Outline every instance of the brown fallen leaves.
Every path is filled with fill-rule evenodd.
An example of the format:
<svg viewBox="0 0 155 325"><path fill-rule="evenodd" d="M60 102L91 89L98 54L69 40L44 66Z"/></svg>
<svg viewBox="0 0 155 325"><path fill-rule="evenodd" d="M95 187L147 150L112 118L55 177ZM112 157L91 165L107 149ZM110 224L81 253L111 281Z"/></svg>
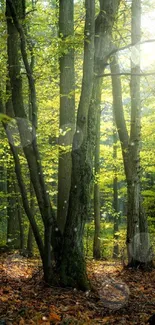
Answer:
<svg viewBox="0 0 155 325"><path fill-rule="evenodd" d="M136 325L146 325L148 319L155 311L155 271L149 272L127 270L123 270L119 263L100 261L101 262L88 261L88 273L92 286L93 290L84 293L75 289L66 289L58 287L47 287L42 278L42 272L38 260L29 260L16 255L0 257L0 324L13 325L97 325L101 324Z"/></svg>
<svg viewBox="0 0 155 325"><path fill-rule="evenodd" d="M60 324L61 318L59 315L53 312L51 312L48 317L44 316L40 319L35 319L37 320L33 319L35 320L30 319L29 322L26 322L22 316L20 320L19 322L19 325L27 325L25 324L34 325L36 324L41 325L51 325L52 323L55 324Z"/></svg>

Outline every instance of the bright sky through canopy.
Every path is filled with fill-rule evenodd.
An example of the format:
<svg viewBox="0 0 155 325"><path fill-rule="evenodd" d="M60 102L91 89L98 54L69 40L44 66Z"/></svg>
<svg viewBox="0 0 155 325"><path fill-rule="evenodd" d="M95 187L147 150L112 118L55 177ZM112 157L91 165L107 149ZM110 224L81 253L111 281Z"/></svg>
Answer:
<svg viewBox="0 0 155 325"><path fill-rule="evenodd" d="M147 5L147 11L146 13L145 8L142 14L142 41L149 40L149 39L153 40L154 39L155 41L155 11L153 7L152 9L151 0L150 2L150 7L149 11ZM155 62L155 42L147 42L141 45L141 69L144 70L150 68ZM126 50L122 52L126 55L126 60L128 60L130 56L135 62L136 64L136 57L138 53L137 49L133 47L132 49ZM43 1L43 4L45 8L49 6L49 1ZM79 0L74 0L75 3ZM130 64L126 62L127 65ZM138 60L138 58L137 56L137 60Z"/></svg>
<svg viewBox="0 0 155 325"><path fill-rule="evenodd" d="M153 39L155 40L155 11L153 10L143 15L142 16L142 31L144 35L145 36L142 36L144 40L148 39ZM142 51L141 60L141 65L142 69L147 69L145 68L149 67L155 63L155 41L154 42L146 43L142 45L141 46L141 53Z"/></svg>

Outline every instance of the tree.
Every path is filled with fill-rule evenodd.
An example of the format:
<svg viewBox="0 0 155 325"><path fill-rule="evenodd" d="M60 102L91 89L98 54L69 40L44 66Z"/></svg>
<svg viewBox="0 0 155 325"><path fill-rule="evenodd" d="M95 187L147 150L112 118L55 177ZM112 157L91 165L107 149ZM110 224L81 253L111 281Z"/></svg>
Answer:
<svg viewBox="0 0 155 325"><path fill-rule="evenodd" d="M74 27L74 18L73 14L74 10L74 2L69 0L65 1L59 1L59 35L62 42L62 52L59 59L60 63L60 121L59 126L60 130L59 145L59 156L58 179L58 196L57 213L57 217L59 229L63 232L64 230L67 215L69 195L71 182L71 170L72 166L71 153L71 148L74 134L75 130L75 101L74 68L74 51L72 43L73 43ZM67 37L70 42L69 48L67 42Z"/></svg>
<svg viewBox="0 0 155 325"><path fill-rule="evenodd" d="M96 259L100 259L101 255L100 248L100 187L99 183L100 167L100 110L98 110L96 127L96 139L95 144L96 142L95 151L95 159L94 163L95 175L94 192L94 214L95 230L94 234L93 251L93 257Z"/></svg>
<svg viewBox="0 0 155 325"><path fill-rule="evenodd" d="M89 189L92 174L92 170L87 156L88 144L88 119L89 109L93 86L94 66L94 36L95 28L94 24L95 20L95 3L91 0L86 0L85 5L86 9L85 30L84 55L83 70L83 75L81 95L77 115L76 131L73 138L72 161L71 187L69 200L69 204L66 224L64 234L64 241L61 266L61 274L62 282L66 285L70 284L73 286L77 285L84 289L88 288L88 282L86 274L85 262L83 248L83 244L82 240L84 231L84 227L88 211ZM83 136L83 141L81 145L80 144L79 129Z"/></svg>
<svg viewBox="0 0 155 325"><path fill-rule="evenodd" d="M141 113L140 94L140 79L139 75L140 71L140 60L139 45L134 46L137 54L136 61L131 62L131 112L130 135L128 133L125 121L123 110L122 98L121 83L119 75L120 73L118 62L115 54L111 64L113 95L113 102L116 124L122 149L122 153L127 184L127 240L128 262L130 266L145 265L143 264L149 265L151 260L147 220L145 214L142 208L142 203L140 185L140 144L141 136L140 132L141 124L140 111ZM140 40L141 3L140 0L132 1L132 44L137 44Z"/></svg>
<svg viewBox="0 0 155 325"><path fill-rule="evenodd" d="M100 0L100 11L96 19L95 24L95 51L94 68L95 76L102 75L107 65L107 61L111 50L111 38L113 25L116 17L119 6L120 0L110 1L104 1ZM102 88L102 79L96 77L94 81L93 88L92 97L90 105L89 114L89 151L90 161L93 160L94 154L94 148L96 147L95 157L96 163L97 168L99 168L99 152L100 124L100 108ZM95 223L94 246L93 248L94 252L94 257L100 257L100 234L100 225L99 202L99 191L98 184L95 185L95 194L97 197L98 203L94 205L98 211L95 211Z"/></svg>
<svg viewBox="0 0 155 325"><path fill-rule="evenodd" d="M29 64L26 49L26 41L22 26L19 22L19 19L23 19L25 5L22 1L23 7L21 7L21 1L6 1L6 14L8 34L8 60L9 74L12 93L12 103L14 114L17 119L17 123L25 156L29 167L30 177L35 191L44 225L45 239L44 246L34 216L30 208L23 179L18 152L11 137L6 126L5 127L10 146L13 156L15 164L15 169L18 182L22 197L24 209L29 219L38 246L44 269L44 276L46 281L49 282L51 275L51 231L53 219L52 210L50 203L43 176L39 154L36 141L36 136L35 132L37 124L36 117L37 110L36 101L36 95L34 81L32 74L31 68ZM33 128L31 134L24 106L22 88L22 84L18 40L18 33L20 37L21 52L27 75L29 82L31 100L32 110L32 122ZM28 137L28 141L25 147L25 132ZM33 141L29 141L29 139L33 139Z"/></svg>
<svg viewBox="0 0 155 325"><path fill-rule="evenodd" d="M15 1L7 0L6 3L7 8L6 15L9 39L12 43L8 48L8 53L9 73L12 92L12 100L14 113L17 120L18 127L24 154L28 164L31 181L33 185L44 226L44 245L41 237L33 214L30 208L24 183L18 154L10 135L5 124L4 124L15 163L15 168L25 210L30 222L39 249L43 264L44 272L44 277L47 282L51 281L52 274L51 253L51 240L56 263L59 267L61 278L61 283L73 286L78 286L84 289L88 287L83 250L82 239L85 221L87 203L89 191L90 173L89 165L86 161L87 145L87 135L88 113L92 92L94 69L93 71L94 61L94 24L95 6L93 1L86 0L85 42L84 51L83 80L81 95L77 117L77 131L80 129L83 134L83 142L81 146L78 145L79 137L79 133L75 132L73 143L72 160L72 179L67 220L64 233L63 242L60 232L58 228L53 210L51 206L43 175L37 143L35 130L37 126L37 122L36 118L37 114L36 95L35 85L31 67L30 67L26 50L26 40L22 25L19 21L23 16L23 12L20 1ZM29 129L26 113L23 102L22 83L18 45L18 33L20 38L21 53L28 79L30 91L32 110L32 135ZM24 131L28 135L28 139L33 139L25 145L24 140ZM19 119L24 119L24 128L21 124ZM59 247L57 239L61 238L61 244ZM1 102L1 112L3 107ZM63 250L61 255L61 246Z"/></svg>
<svg viewBox="0 0 155 325"><path fill-rule="evenodd" d="M119 247L117 242L118 238L119 224L119 220L118 197L118 185L117 168L116 162L117 160L117 143L118 139L116 131L115 122L113 124L114 129L113 132L113 150L114 168L113 186L113 201L114 219L114 240L113 257L116 258L117 258L119 253Z"/></svg>

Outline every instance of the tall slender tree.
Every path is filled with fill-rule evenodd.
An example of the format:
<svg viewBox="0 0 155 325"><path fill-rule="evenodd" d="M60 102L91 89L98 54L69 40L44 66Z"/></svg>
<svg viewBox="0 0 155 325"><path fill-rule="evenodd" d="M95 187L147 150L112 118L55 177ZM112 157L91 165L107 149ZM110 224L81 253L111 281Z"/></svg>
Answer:
<svg viewBox="0 0 155 325"><path fill-rule="evenodd" d="M146 216L142 208L142 203L140 181L140 152L141 130L141 112L140 89L140 45L139 45L141 33L141 0L134 0L132 3L132 22L131 35L134 53L136 53L136 57L131 55L131 112L130 135L128 133L123 110L122 98L121 81L119 76L120 72L117 56L115 55L111 64L113 95L113 102L116 124L121 144L127 185L127 240L128 262L130 266L137 266L152 264L152 259L149 241L148 226Z"/></svg>
<svg viewBox="0 0 155 325"><path fill-rule="evenodd" d="M7 135L9 139L11 149L15 163L15 169L23 201L23 205L29 218L40 253L44 268L44 275L47 282L50 280L51 272L51 261L49 256L51 256L51 231L52 223L54 218L48 195L46 189L41 166L39 154L36 141L35 131L37 124L36 115L37 111L36 100L36 96L34 80L27 56L26 47L26 40L22 26L19 21L19 20L23 19L24 15L25 4L20 1L16 1L6 0L6 13L8 36L8 63L12 97L12 103L14 115L17 119L17 123L25 156L27 160L29 168L31 181L35 191L38 202L38 204L45 228L45 237L44 246L32 212L30 208L24 183L21 170L19 156L7 128L6 129ZM32 111L33 135L31 133L29 126L28 119L26 115L23 99L22 86L22 81L20 65L19 45L20 45L22 58L25 66L30 87ZM34 139L30 143L26 143L26 147L24 142L25 134L25 130L29 140L30 139ZM20 37L20 44L19 41L19 35Z"/></svg>
<svg viewBox="0 0 155 325"><path fill-rule="evenodd" d="M100 150L99 143L100 133L99 135L100 125L100 113L101 115L100 107L103 81L102 78L97 78L97 75L103 75L111 50L111 44L112 30L119 6L121 0L105 0L107 1L100 0L100 11L95 21L95 45L94 68L94 72L95 76L93 86L92 96L90 104L89 112L88 125L88 152L89 160L91 163L91 168L92 168L94 156L99 160ZM98 208L95 214L95 224L94 245L93 249L94 253L94 257L99 257L100 255L99 249L100 245L100 221L99 204ZM98 205L99 203L99 187L97 183L95 186L95 192L98 198ZM99 166L98 161L97 164Z"/></svg>
<svg viewBox="0 0 155 325"><path fill-rule="evenodd" d="M71 191L70 191L69 204L67 218L64 234L64 242L62 255L61 274L62 282L68 285L72 282L72 285L77 285L84 289L88 288L88 282L86 274L85 262L83 248L83 239L84 227L88 211L89 187L92 175L92 171L90 167L90 163L87 156L88 140L88 115L93 86L94 70L94 44L95 22L95 0L86 0L85 3L86 14L85 25L84 58L83 67L83 75L81 95L77 115L76 131L73 139L72 160ZM79 144L79 129L82 133L83 137L83 142Z"/></svg>
<svg viewBox="0 0 155 325"><path fill-rule="evenodd" d="M60 63L60 121L59 125L60 129L59 145L59 156L58 179L58 196L57 213L57 217L59 229L63 232L64 230L67 215L69 195L71 182L71 172L72 164L71 153L74 131L75 133L75 102L74 69L74 50L72 44L68 47L66 41L68 37L70 37L70 42L74 42L71 38L74 34L74 0L60 0L59 3L59 36L62 41L64 49L61 54L59 59Z"/></svg>
<svg viewBox="0 0 155 325"><path fill-rule="evenodd" d="M118 240L119 223L119 219L118 212L119 212L118 205L118 181L117 172L118 174L117 165L117 140L118 142L117 130L114 121L113 126L113 153L114 165L113 188L113 201L114 219L114 241L113 254L113 258L117 258L119 253L119 248L117 240ZM114 119L114 116L113 117Z"/></svg>
<svg viewBox="0 0 155 325"><path fill-rule="evenodd" d="M99 181L100 169L100 114L101 116L100 111L98 108L97 116L97 120L96 127L97 125L96 132L96 138L95 145L96 143L95 150L94 166L95 174L94 193L94 216L95 230L94 234L93 251L93 257L96 259L100 259L101 255L100 246L100 185Z"/></svg>

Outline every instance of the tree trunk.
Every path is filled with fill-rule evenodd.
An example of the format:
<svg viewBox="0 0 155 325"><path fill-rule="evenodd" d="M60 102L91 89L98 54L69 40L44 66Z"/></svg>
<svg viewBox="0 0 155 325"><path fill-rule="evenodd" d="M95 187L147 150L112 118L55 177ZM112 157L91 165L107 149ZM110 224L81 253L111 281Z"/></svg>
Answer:
<svg viewBox="0 0 155 325"><path fill-rule="evenodd" d="M31 226L31 224L29 224L28 234L27 243L27 252L26 252L29 257L32 257L33 255L33 238L34 240L33 230ZM35 194L32 182L31 183L31 178L30 180L30 208L33 215L35 215ZM33 42L30 42L29 46L30 56L31 56L30 67L33 74L33 72L35 63L34 46ZM30 124L32 124L33 114L33 109L31 101L31 93L30 84L29 87L29 118ZM35 4L32 0L32 7L33 9L35 8Z"/></svg>
<svg viewBox="0 0 155 325"><path fill-rule="evenodd" d="M139 218L140 208L140 144L140 113L141 109L140 96L140 76L134 76L135 73L140 73L140 45L135 46L136 51L136 63L135 58L131 56L131 81L130 85L131 89L131 118L130 139L128 149L128 154L131 160L128 173L127 182L127 198L128 202L127 215L127 238L128 260L130 265L134 265L139 258L140 240ZM140 42L141 36L141 0L132 1L132 12L131 35L131 43L136 44L134 43Z"/></svg>
<svg viewBox="0 0 155 325"><path fill-rule="evenodd" d="M18 182L22 197L24 209L29 219L39 250L43 264L44 274L45 281L49 283L52 277L51 248L51 241L53 248L55 259L59 257L59 246L58 242L61 243L60 232L57 227L56 219L51 205L49 196L44 179L39 152L38 150L36 137L37 117L36 92L35 83L29 62L26 49L26 41L24 32L20 22L23 16L23 11L21 11L21 2L19 1L6 0L6 14L8 33L8 63L12 97L13 108L20 136L22 147L28 164L31 181L33 185L44 226L44 246L33 214L30 208L25 187L23 180L19 157L17 150L14 144L14 141L5 123L4 126L9 141L15 164L15 169ZM21 48L21 53L28 79L30 91L32 110L32 123L33 127L31 132L25 110L24 106L22 88L22 80L20 70L20 56L18 44L18 40Z"/></svg>
<svg viewBox="0 0 155 325"><path fill-rule="evenodd" d="M24 232L23 219L22 212L21 203L22 205L21 199L17 198L18 212L18 221L19 225L20 239L20 250L23 251L24 249Z"/></svg>
<svg viewBox="0 0 155 325"><path fill-rule="evenodd" d="M12 108L9 101L7 104L7 114L10 116L16 116L22 119L26 122L26 115L24 110L22 94L22 82L20 72L19 47L19 41L17 28L15 26L12 21L10 8L10 4L13 11L15 10L14 6L12 1L6 1L6 13L7 25L8 37L7 41L8 61L8 65L9 73L11 88L12 104ZM39 233L38 228L33 215L31 212L29 205L26 191L22 176L21 168L17 150L14 144L14 141L7 125L4 125L9 142L10 146L13 156L15 164L15 170L18 182L22 197L23 203L24 208L27 215L31 224L34 234L40 253L42 260L44 260L43 245L42 240ZM20 127L21 134L25 129L22 124ZM17 19L16 13L11 13L16 21ZM17 12L19 12L18 4L22 2L18 1L16 4L17 8ZM28 127L28 123L25 127ZM33 150L30 147L29 150ZM34 154L31 152L32 156ZM3 109L1 106L1 110ZM9 92L9 85L8 90Z"/></svg>
<svg viewBox="0 0 155 325"><path fill-rule="evenodd" d="M91 162L91 167L92 169L95 151L95 147L97 151L99 138L99 134L96 136L100 129L100 108L102 88L102 78L97 78L97 75L102 75L106 66L109 55L111 51L111 35L113 26L118 9L120 1L118 0L113 1L105 0L107 1L100 0L100 12L96 19L95 24L95 50L94 69L96 78L94 80L93 88L92 97L89 110L88 127L88 147L87 154ZM94 246L94 257L100 256L99 250L100 242L99 244L100 232L100 223L99 190L99 184L95 184L95 192L96 190L95 198L98 197L98 213L96 210L95 223ZM99 246L96 251L95 245Z"/></svg>
<svg viewBox="0 0 155 325"><path fill-rule="evenodd" d="M72 167L71 148L73 140L73 136L75 131L75 109L74 68L74 52L73 48L67 48L62 54L60 58L60 121L59 125L60 129L59 146L59 156L58 179L58 195L57 216L58 226L62 233L63 233L65 225L68 207L69 194L70 190L71 182L71 169ZM73 15L74 9L74 0L60 0L59 3L59 35L64 43L64 47L65 45L66 38L74 35L74 19Z"/></svg>
<svg viewBox="0 0 155 325"><path fill-rule="evenodd" d="M131 159L130 176L127 180L128 206L128 218L127 237L128 255L129 265L133 266L141 264L148 264L148 263L152 257L149 253L150 249L148 229L147 220L144 211L141 206L142 199L141 199L140 176L140 152L141 130L141 117L140 82L140 77L137 75L140 74L140 45L135 45L136 53L136 58L131 55L131 124L130 135L129 152L129 156ZM132 17L131 40L131 44L137 44L141 39L141 0L136 0L132 2Z"/></svg>
<svg viewBox="0 0 155 325"><path fill-rule="evenodd" d="M140 67L139 46L136 44L137 51L136 62L133 61L131 65L131 114L130 137L128 135L126 124L125 122L123 109L121 83L119 74L120 72L116 54L113 58L113 62L111 64L111 72L116 75L112 75L113 97L113 104L116 124L121 144L125 172L127 184L127 240L128 262L129 266L141 266L151 264L151 259L149 239L147 221L145 214L141 207L140 177L140 121L140 114L141 110L140 103L140 80L138 75L134 75L140 73ZM132 5L132 42L133 44L140 41L140 0L135 0Z"/></svg>
<svg viewBox="0 0 155 325"><path fill-rule="evenodd" d="M30 223L29 226L28 234L27 243L27 252L28 256L31 256L29 257L33 256L33 238L34 240L33 231ZM33 214L35 214L35 208L34 193L33 185L32 184L30 180L30 207Z"/></svg>
<svg viewBox="0 0 155 325"><path fill-rule="evenodd" d="M131 133L129 138L124 117L123 107L122 100L122 96L121 83L119 75L120 71L116 56L114 56L111 65L111 72L118 75L112 75L113 97L113 104L116 124L121 144L124 166L127 184L127 241L128 261L129 265L136 265L139 253L140 244L139 229L139 209L140 195L139 160L139 137L135 142L135 132L134 135ZM138 119L135 121L139 123ZM134 124L135 127L138 126Z"/></svg>
<svg viewBox="0 0 155 325"><path fill-rule="evenodd" d="M33 255L33 233L31 225L29 224L28 234L27 243L27 255L30 257L34 256Z"/></svg>
<svg viewBox="0 0 155 325"><path fill-rule="evenodd" d="M117 165L116 167L117 159L117 135L115 127L115 123L113 123L114 130L113 131L113 152L114 166L114 170L113 187L113 201L114 219L114 243L113 254L113 258L117 258L119 253L119 247L117 242L118 238L119 223L118 206L118 188L117 171Z"/></svg>
<svg viewBox="0 0 155 325"><path fill-rule="evenodd" d="M93 161L96 133L96 107L98 110L101 96L101 79L97 78L93 80L92 71L94 62L92 62L94 49L92 49L94 46L92 38L94 31L90 30L92 24L93 27L93 22L88 20L85 27L85 34L87 38L85 42L84 61L82 91L79 106L78 108L76 132L73 140L72 163L71 189L70 192L69 205L65 230L64 235L64 241L61 265L61 281L67 285L79 286L83 289L88 288L88 284L83 253L83 245L82 240L85 222L89 208L89 196L90 184L92 180ZM96 28L97 32L95 31L96 36L95 40L96 44L95 69L95 73L99 73L100 69L104 70L107 57L111 49L109 35L107 31L111 34L114 18L118 8L119 1L112 2L114 1L101 1L101 11L96 21ZM81 133L82 131L83 141L82 145L78 149L79 143L79 129ZM88 5L94 7L92 1L86 1L86 7ZM108 43L106 47L104 47L105 43L105 38ZM90 11L86 10L86 14L88 15ZM107 20L107 16L110 17L110 21ZM102 53L101 49L104 49Z"/></svg>
<svg viewBox="0 0 155 325"><path fill-rule="evenodd" d="M92 172L90 167L90 163L87 158L87 139L88 117L88 112L92 93L94 69L94 35L95 3L91 0L86 0L85 3L86 12L85 29L84 55L82 88L77 117L77 123L76 130L73 141L72 160L72 167L71 186L67 219L64 234L64 240L61 265L60 267L61 271L61 280L63 284L78 287L84 290L89 287L88 278L87 280L85 261L83 247L83 239L84 227L88 211L89 191L89 185L91 180ZM82 133L83 137L83 143L79 146L79 129Z"/></svg>
<svg viewBox="0 0 155 325"><path fill-rule="evenodd" d="M2 218L6 218L7 216L7 209L6 209L3 207L7 205L7 172L6 167L2 164L0 167L0 191L1 195L0 200L0 205L2 208L0 210L0 219ZM1 129L0 132L0 136L4 137L3 136L1 132ZM1 157L0 159L1 161Z"/></svg>
<svg viewBox="0 0 155 325"><path fill-rule="evenodd" d="M14 185L15 179L13 179L14 170L11 168L7 169L7 187L8 199L7 212L8 216L7 225L7 246L13 249L19 249L20 247L19 226L18 213L16 195L18 194L15 192L15 188Z"/></svg>
<svg viewBox="0 0 155 325"><path fill-rule="evenodd" d="M100 114L101 116L100 110L98 110L97 115L97 121L96 138L95 157L95 164L94 162L95 168L95 175L96 177L94 185L94 214L95 230L94 235L93 252L93 256L95 259L99 259L101 258L100 245L100 186L99 182L100 170Z"/></svg>
<svg viewBox="0 0 155 325"><path fill-rule="evenodd" d="M24 233L23 216L22 201L21 199L20 192L19 188L16 182L18 181L15 178L14 183L14 191L16 195L16 206L17 214L19 229L19 247L22 252L24 249ZM14 171L13 169L14 177L15 175Z"/></svg>

